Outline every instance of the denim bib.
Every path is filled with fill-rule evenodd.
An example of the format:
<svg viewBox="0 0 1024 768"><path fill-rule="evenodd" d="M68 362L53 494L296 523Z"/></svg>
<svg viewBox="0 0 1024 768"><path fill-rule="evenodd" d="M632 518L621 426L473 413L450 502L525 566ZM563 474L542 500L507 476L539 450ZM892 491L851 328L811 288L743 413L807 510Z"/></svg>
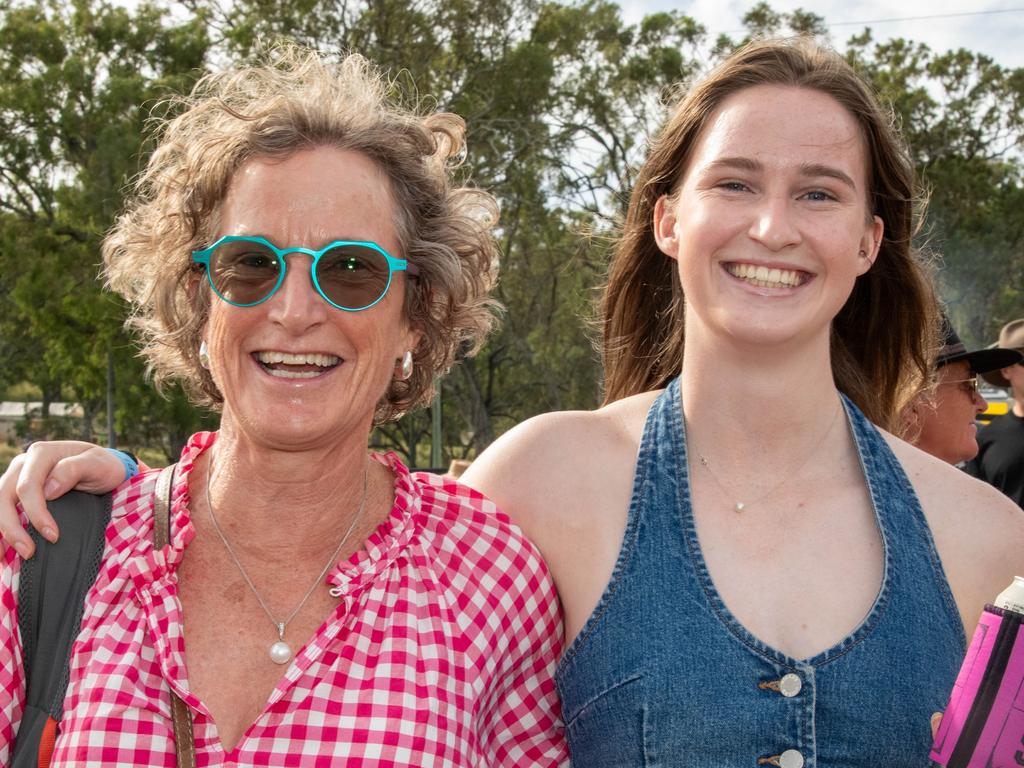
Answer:
<svg viewBox="0 0 1024 768"><path fill-rule="evenodd" d="M744 768L770 764L787 768L918 768L929 765L930 715L944 707L965 651L964 629L919 503L905 473L879 432L849 400L843 399L885 548L882 586L868 615L848 637L811 659L796 660L756 639L733 617L713 586L698 540L691 505L679 381L675 379L653 405L648 415L639 451L625 536L612 577L597 607L560 662L557 679L574 766L581 768L678 766Z"/></svg>

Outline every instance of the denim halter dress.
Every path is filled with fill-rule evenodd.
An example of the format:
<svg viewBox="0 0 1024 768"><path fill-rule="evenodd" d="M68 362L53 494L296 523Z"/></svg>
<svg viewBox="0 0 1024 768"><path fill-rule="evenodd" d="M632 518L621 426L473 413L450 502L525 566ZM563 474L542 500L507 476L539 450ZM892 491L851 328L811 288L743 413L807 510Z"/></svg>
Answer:
<svg viewBox="0 0 1024 768"><path fill-rule="evenodd" d="M613 575L597 607L560 662L557 679L574 767L580 768L682 766L697 768L776 766L783 768L919 768L929 765L930 715L944 707L966 649L963 627L918 500L905 473L879 432L851 402L843 398L884 544L884 575L876 601L861 624L836 645L807 660L794 659L758 640L736 620L717 593L702 554L692 514L679 382L676 378L651 407L641 441L625 535ZM756 564L751 564L750 580L757 580Z"/></svg>

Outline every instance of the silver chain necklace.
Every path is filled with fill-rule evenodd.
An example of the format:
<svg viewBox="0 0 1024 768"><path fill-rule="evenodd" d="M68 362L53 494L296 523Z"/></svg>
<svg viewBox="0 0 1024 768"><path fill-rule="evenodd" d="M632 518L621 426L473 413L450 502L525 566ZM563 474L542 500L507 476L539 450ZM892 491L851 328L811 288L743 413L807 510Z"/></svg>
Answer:
<svg viewBox="0 0 1024 768"><path fill-rule="evenodd" d="M285 640L285 631L287 626L295 617L316 588L322 582L331 566L335 564L342 548L354 529L364 510L367 497L368 473L364 463L362 498L357 512L333 554L299 603L283 621L278 621L271 612L246 571L221 528L215 515L210 492L210 480L213 468L212 454L206 477L206 501L211 521L226 550L260 605L277 630L279 639L269 647L269 656L273 662L280 665L289 662L293 655L292 649Z"/></svg>
<svg viewBox="0 0 1024 768"><path fill-rule="evenodd" d="M767 491L748 503L737 499L733 505L733 510L737 513L743 512L748 506L757 504L773 494L794 475L804 468L828 437L838 420L839 413L844 409L840 402L827 429L802 462ZM698 459L712 479L727 498L731 496L730 492L726 489L713 470L710 462L704 454L697 452Z"/></svg>

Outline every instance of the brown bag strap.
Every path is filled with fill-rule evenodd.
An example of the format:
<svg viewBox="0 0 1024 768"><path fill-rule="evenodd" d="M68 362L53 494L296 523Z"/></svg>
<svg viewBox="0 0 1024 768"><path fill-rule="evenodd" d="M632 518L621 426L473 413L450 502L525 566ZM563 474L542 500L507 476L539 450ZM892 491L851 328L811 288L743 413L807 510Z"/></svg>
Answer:
<svg viewBox="0 0 1024 768"><path fill-rule="evenodd" d="M171 694L172 716L178 768L196 768L191 710L185 702L172 690ZM176 464L172 464L161 471L157 481L154 503L153 543L156 548L162 548L168 544L170 532L170 501Z"/></svg>

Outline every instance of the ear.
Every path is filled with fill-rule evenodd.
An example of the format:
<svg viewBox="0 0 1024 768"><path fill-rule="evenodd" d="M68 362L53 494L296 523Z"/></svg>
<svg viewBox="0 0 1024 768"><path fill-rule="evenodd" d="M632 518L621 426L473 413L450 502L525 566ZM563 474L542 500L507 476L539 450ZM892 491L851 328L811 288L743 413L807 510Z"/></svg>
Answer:
<svg viewBox="0 0 1024 768"><path fill-rule="evenodd" d="M670 196L662 195L656 202L653 214L653 230L655 241L661 251L666 255L675 260L678 256L679 240L677 232L677 220Z"/></svg>
<svg viewBox="0 0 1024 768"><path fill-rule="evenodd" d="M416 328L409 326L406 330L402 337L399 347L400 347L396 358L400 360L406 351L416 351L423 338L423 332Z"/></svg>
<svg viewBox="0 0 1024 768"><path fill-rule="evenodd" d="M859 244L859 262L858 276L867 272L873 265L878 256L884 233L884 221L876 214L867 226Z"/></svg>

